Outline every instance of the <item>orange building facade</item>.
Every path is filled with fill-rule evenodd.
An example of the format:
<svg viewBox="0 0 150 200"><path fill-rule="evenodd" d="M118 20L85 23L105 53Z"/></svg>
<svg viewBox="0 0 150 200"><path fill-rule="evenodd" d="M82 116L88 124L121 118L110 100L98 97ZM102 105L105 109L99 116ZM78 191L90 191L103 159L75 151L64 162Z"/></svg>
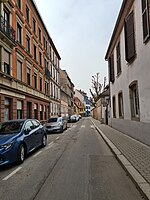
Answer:
<svg viewBox="0 0 150 200"><path fill-rule="evenodd" d="M60 97L59 68L60 56L49 34L43 21L33 0L9 0L5 2L0 2L0 12L1 16L0 25L0 121L4 121L12 119L31 118L35 118L41 121L45 120L49 117L60 113Z"/></svg>

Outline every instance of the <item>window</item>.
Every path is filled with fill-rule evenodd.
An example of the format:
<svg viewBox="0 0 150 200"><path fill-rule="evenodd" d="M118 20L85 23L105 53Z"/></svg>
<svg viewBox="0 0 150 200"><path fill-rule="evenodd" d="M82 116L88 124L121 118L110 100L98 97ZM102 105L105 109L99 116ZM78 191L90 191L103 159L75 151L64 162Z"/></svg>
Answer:
<svg viewBox="0 0 150 200"><path fill-rule="evenodd" d="M149 9L148 0L143 0L141 1L142 3L142 14L143 28L143 38L144 42L149 38L150 34L149 19Z"/></svg>
<svg viewBox="0 0 150 200"><path fill-rule="evenodd" d="M32 118L32 103L31 102L27 102L27 118Z"/></svg>
<svg viewBox="0 0 150 200"><path fill-rule="evenodd" d="M29 24L29 8L26 4L26 19Z"/></svg>
<svg viewBox="0 0 150 200"><path fill-rule="evenodd" d="M34 18L33 19L33 32L36 33L36 22Z"/></svg>
<svg viewBox="0 0 150 200"><path fill-rule="evenodd" d="M40 77L40 91L42 91L42 77Z"/></svg>
<svg viewBox="0 0 150 200"><path fill-rule="evenodd" d="M113 83L115 79L114 72L114 55L112 54L109 58L109 78L110 82L112 82Z"/></svg>
<svg viewBox="0 0 150 200"><path fill-rule="evenodd" d="M34 86L37 90L37 75L38 74L34 73Z"/></svg>
<svg viewBox="0 0 150 200"><path fill-rule="evenodd" d="M42 65L42 54L43 53L39 52L39 64Z"/></svg>
<svg viewBox="0 0 150 200"><path fill-rule="evenodd" d="M22 114L23 107L22 109L22 101L17 101L17 119L22 119L23 115Z"/></svg>
<svg viewBox="0 0 150 200"><path fill-rule="evenodd" d="M9 33L10 29L9 31L9 23L10 19L9 21L10 17L10 12L9 11L5 6L4 8L4 31L5 29L6 33Z"/></svg>
<svg viewBox="0 0 150 200"><path fill-rule="evenodd" d="M36 52L37 54L36 50L37 48L35 44L34 46L34 58L36 61Z"/></svg>
<svg viewBox="0 0 150 200"><path fill-rule="evenodd" d="M49 90L48 86L49 87L48 81L47 83L45 80L45 94L48 95Z"/></svg>
<svg viewBox="0 0 150 200"><path fill-rule="evenodd" d="M47 108L48 107L44 106L44 117L46 121L47 117L47 111L46 113Z"/></svg>
<svg viewBox="0 0 150 200"><path fill-rule="evenodd" d="M121 91L118 95L118 101L119 113L119 117L122 118L123 118L124 114L123 105L123 95Z"/></svg>
<svg viewBox="0 0 150 200"><path fill-rule="evenodd" d="M17 39L20 44L22 44L22 28L20 24L18 22L17 25Z"/></svg>
<svg viewBox="0 0 150 200"><path fill-rule="evenodd" d="M45 58L44 61L44 67L47 68L47 62Z"/></svg>
<svg viewBox="0 0 150 200"><path fill-rule="evenodd" d="M5 106L4 109L4 121L10 120L11 118L11 99L7 98L5 98L4 105Z"/></svg>
<svg viewBox="0 0 150 200"><path fill-rule="evenodd" d="M135 57L136 53L135 46L135 40L134 25L134 15L133 10L127 17L125 20L125 44L126 60L127 62L131 62Z"/></svg>
<svg viewBox="0 0 150 200"><path fill-rule="evenodd" d="M43 37L44 47L45 49L46 45L46 41L45 37Z"/></svg>
<svg viewBox="0 0 150 200"><path fill-rule="evenodd" d="M31 121L27 121L25 125L25 129L26 131L31 130L33 129L33 125Z"/></svg>
<svg viewBox="0 0 150 200"><path fill-rule="evenodd" d="M27 34L26 36L26 49L29 54L30 52L30 38Z"/></svg>
<svg viewBox="0 0 150 200"><path fill-rule="evenodd" d="M21 81L22 81L22 62L18 60L17 61L17 79Z"/></svg>
<svg viewBox="0 0 150 200"><path fill-rule="evenodd" d="M36 104L34 104L34 118L37 119L38 119L38 105Z"/></svg>
<svg viewBox="0 0 150 200"><path fill-rule="evenodd" d="M6 74L10 75L10 53L4 49L4 73L6 73Z"/></svg>
<svg viewBox="0 0 150 200"><path fill-rule="evenodd" d="M120 41L119 41L116 47L117 63L117 74L120 74L121 72L121 60L120 47Z"/></svg>
<svg viewBox="0 0 150 200"><path fill-rule="evenodd" d="M129 87L130 100L131 110L131 118L139 118L140 111L139 106L139 99L138 90L137 81L136 81L132 83L131 83Z"/></svg>
<svg viewBox="0 0 150 200"><path fill-rule="evenodd" d="M112 101L113 99L113 118L116 118L116 104L115 97L114 95Z"/></svg>
<svg viewBox="0 0 150 200"><path fill-rule="evenodd" d="M31 83L31 72L30 68L27 68L27 85L30 85Z"/></svg>
<svg viewBox="0 0 150 200"><path fill-rule="evenodd" d="M21 0L17 0L17 5L20 10L21 8Z"/></svg>
<svg viewBox="0 0 150 200"><path fill-rule="evenodd" d="M41 43L41 29L39 28L38 30L39 40Z"/></svg>
<svg viewBox="0 0 150 200"><path fill-rule="evenodd" d="M43 105L40 105L40 120L43 120Z"/></svg>

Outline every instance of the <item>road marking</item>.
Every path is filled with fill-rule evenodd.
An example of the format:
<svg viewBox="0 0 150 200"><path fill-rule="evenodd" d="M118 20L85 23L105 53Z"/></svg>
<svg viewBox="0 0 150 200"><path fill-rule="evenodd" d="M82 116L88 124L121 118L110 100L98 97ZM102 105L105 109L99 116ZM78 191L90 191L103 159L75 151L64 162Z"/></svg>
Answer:
<svg viewBox="0 0 150 200"><path fill-rule="evenodd" d="M95 128L94 125L90 125L91 128Z"/></svg>
<svg viewBox="0 0 150 200"><path fill-rule="evenodd" d="M11 173L9 175L2 179L2 180L6 181L4 180L7 180L15 174L21 169L23 168L21 167L19 167Z"/></svg>
<svg viewBox="0 0 150 200"><path fill-rule="evenodd" d="M85 125L82 125L81 128L85 128Z"/></svg>
<svg viewBox="0 0 150 200"><path fill-rule="evenodd" d="M53 144L54 142L53 141L47 145L49 145L49 146Z"/></svg>
<svg viewBox="0 0 150 200"><path fill-rule="evenodd" d="M37 152L34 156L33 154L33 157L37 157L41 152L42 154L42 151Z"/></svg>
<svg viewBox="0 0 150 200"><path fill-rule="evenodd" d="M54 142L52 142L48 144L48 148L47 146L46 149L50 149L54 144Z"/></svg>

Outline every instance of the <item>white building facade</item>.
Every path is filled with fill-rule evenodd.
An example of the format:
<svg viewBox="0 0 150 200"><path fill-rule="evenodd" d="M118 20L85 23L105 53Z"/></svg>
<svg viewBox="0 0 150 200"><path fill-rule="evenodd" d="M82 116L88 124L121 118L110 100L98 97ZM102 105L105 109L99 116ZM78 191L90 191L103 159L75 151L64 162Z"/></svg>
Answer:
<svg viewBox="0 0 150 200"><path fill-rule="evenodd" d="M150 4L148 0L124 0L110 41L105 58L108 62L109 73L110 89L110 104L109 125L127 134L136 139L140 140L146 144L150 145L150 101L150 80L149 82L150 74L150 17L149 13Z"/></svg>

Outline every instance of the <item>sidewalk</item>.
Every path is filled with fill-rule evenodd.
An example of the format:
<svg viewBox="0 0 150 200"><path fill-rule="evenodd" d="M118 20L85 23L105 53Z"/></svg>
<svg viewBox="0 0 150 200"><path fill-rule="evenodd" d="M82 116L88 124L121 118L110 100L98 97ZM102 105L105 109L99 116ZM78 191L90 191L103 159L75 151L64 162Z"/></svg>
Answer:
<svg viewBox="0 0 150 200"><path fill-rule="evenodd" d="M126 135L106 125L102 124L97 120L91 118L91 120L100 134L116 156L116 158L120 161L122 165L125 169L130 175L136 185L148 200L150 200L150 147Z"/></svg>

